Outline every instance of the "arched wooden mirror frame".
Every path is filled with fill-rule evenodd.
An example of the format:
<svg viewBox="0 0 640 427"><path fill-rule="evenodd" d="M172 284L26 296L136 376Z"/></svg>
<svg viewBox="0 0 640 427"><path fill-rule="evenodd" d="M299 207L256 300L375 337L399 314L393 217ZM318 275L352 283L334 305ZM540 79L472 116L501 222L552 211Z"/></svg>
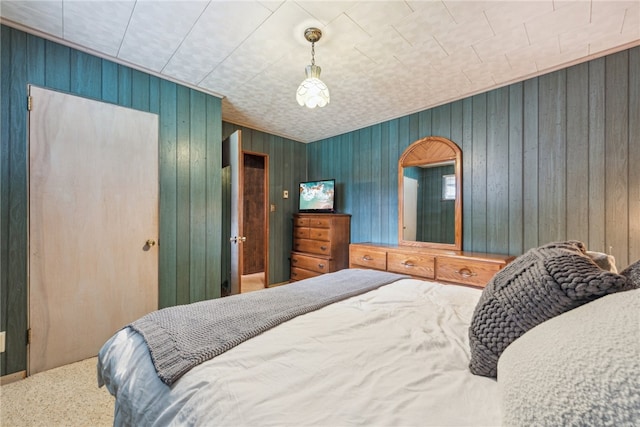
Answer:
<svg viewBox="0 0 640 427"><path fill-rule="evenodd" d="M414 142L407 148L399 159L398 168L398 196L399 200L398 209L398 239L399 245L440 249L457 250L462 250L462 153L460 148L452 141L443 137L429 136ZM454 161L454 167L456 182L456 196L454 204L454 244L444 243L404 240L404 167L423 166Z"/></svg>

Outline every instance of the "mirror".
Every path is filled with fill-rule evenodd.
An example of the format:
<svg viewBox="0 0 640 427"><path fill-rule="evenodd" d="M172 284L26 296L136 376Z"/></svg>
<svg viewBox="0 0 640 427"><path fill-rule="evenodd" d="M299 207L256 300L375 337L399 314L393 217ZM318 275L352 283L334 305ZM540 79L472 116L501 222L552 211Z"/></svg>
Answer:
<svg viewBox="0 0 640 427"><path fill-rule="evenodd" d="M399 229L399 244L403 245L458 250L462 249L462 201L461 150L454 142L442 137L431 136L419 140L411 144L400 157L398 165Z"/></svg>

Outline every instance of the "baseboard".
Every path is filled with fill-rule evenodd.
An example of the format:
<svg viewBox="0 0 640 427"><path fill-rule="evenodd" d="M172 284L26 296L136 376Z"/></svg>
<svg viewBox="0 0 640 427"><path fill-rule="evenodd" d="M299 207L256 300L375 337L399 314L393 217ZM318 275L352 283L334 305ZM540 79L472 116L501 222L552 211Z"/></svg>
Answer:
<svg viewBox="0 0 640 427"><path fill-rule="evenodd" d="M0 385L4 385L18 381L26 378L26 371L21 371L14 373L10 374L0 377Z"/></svg>
<svg viewBox="0 0 640 427"><path fill-rule="evenodd" d="M289 284L289 281L284 281L286 282L275 283L267 285L268 288L275 287L283 285Z"/></svg>

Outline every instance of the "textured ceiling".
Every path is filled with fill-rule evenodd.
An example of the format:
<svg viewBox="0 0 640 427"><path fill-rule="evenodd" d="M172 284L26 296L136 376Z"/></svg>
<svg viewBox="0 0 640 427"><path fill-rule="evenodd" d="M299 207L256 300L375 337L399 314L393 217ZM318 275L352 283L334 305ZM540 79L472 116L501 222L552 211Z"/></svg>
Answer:
<svg viewBox="0 0 640 427"><path fill-rule="evenodd" d="M215 1L170 1L158 0L112 1L49 0L1 1L0 14L3 23L222 97L222 119L303 142L311 142L369 126L609 53L640 44L640 0L622 1L607 0L463 1L458 0L380 1ZM311 47L302 34L309 25L321 28L324 35L315 48L316 64L322 67L321 77L331 91L331 102L327 107L310 110L297 104L294 94L311 59Z"/></svg>

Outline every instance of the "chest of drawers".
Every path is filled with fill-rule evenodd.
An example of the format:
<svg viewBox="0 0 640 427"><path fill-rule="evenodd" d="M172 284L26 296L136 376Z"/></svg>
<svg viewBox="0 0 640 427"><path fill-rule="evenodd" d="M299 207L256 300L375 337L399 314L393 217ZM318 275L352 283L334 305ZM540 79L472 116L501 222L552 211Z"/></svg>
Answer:
<svg viewBox="0 0 640 427"><path fill-rule="evenodd" d="M350 268L369 268L411 275L413 277L473 286L478 287L484 287L493 276L497 272L509 263L514 257L510 256L484 253L457 251L452 251L404 246L359 243L350 245L350 255L349 264Z"/></svg>
<svg viewBox="0 0 640 427"><path fill-rule="evenodd" d="M344 214L294 214L293 221L293 250L291 254L291 267L290 280L295 281L317 276L325 273L337 271L348 267L350 234L350 215Z"/></svg>

